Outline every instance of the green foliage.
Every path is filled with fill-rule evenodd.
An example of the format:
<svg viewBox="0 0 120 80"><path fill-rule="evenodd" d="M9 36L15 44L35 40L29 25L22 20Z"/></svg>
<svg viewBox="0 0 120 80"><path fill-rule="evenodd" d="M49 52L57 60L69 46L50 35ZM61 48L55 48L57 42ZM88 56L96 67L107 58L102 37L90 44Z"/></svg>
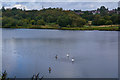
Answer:
<svg viewBox="0 0 120 80"><path fill-rule="evenodd" d="M108 10L109 9L104 7L106 6L101 6L101 7L97 9L98 12L99 10L102 16L107 15Z"/></svg>
<svg viewBox="0 0 120 80"><path fill-rule="evenodd" d="M66 27L67 25L71 25L71 19L67 16L60 16L59 18L58 16L57 23L60 25L58 26Z"/></svg>
<svg viewBox="0 0 120 80"><path fill-rule="evenodd" d="M118 24L118 14L114 14L110 17L112 18L110 19L113 23L114 24Z"/></svg>
<svg viewBox="0 0 120 80"><path fill-rule="evenodd" d="M80 27L78 26L83 26L86 22L85 20L80 17L80 16L76 14L72 11L66 11L61 9L63 8L52 8L44 9L39 11L35 10L29 11L23 11L19 9L14 8L12 9L8 9L4 11L6 12L3 12L3 27L9 28L10 27L14 27L12 26L17 27L22 26L24 27L31 26L31 28L33 24L33 26L36 25L45 25L47 24L48 26L48 23L53 23L57 24L62 27L67 27L69 24L69 27L75 26L73 27L77 26Z"/></svg>
<svg viewBox="0 0 120 80"><path fill-rule="evenodd" d="M49 16L48 15L47 20L46 22L51 23L55 22L56 20L53 16Z"/></svg>
<svg viewBox="0 0 120 80"><path fill-rule="evenodd" d="M104 25L106 23L105 19L99 19L98 21L98 25Z"/></svg>
<svg viewBox="0 0 120 80"><path fill-rule="evenodd" d="M75 18L77 19L73 19L73 21L72 26L75 27L81 27L86 24L86 23L85 19L79 18Z"/></svg>
<svg viewBox="0 0 120 80"><path fill-rule="evenodd" d="M96 26L98 27L71 27L73 28L63 27L60 29L64 30L96 30L109 31L116 31L120 28L118 27L100 27Z"/></svg>
<svg viewBox="0 0 120 80"><path fill-rule="evenodd" d="M61 27L83 27L85 25L104 25L119 24L120 22L120 18L119 18L120 16L116 13L108 13L108 9L103 6L102 6L95 11L97 11L101 12L98 14L94 14L90 11L72 10L74 11L70 10L64 10L61 8L51 8L39 10L29 10L27 11L15 8L10 9L6 9L3 7L1 8L3 9L1 9L3 13L2 14L2 25L5 29L6 28L35 28L33 27L38 28L36 27L41 28L41 26L57 26L58 28ZM116 12L118 9L120 8L116 9ZM80 14L76 14L78 13L80 12ZM91 22L90 24L88 23ZM53 24L55 25L50 25Z"/></svg>
<svg viewBox="0 0 120 80"><path fill-rule="evenodd" d="M30 23L30 24L35 25L35 20L31 20Z"/></svg>
<svg viewBox="0 0 120 80"><path fill-rule="evenodd" d="M115 14L111 16L107 15L103 16L99 15L95 15L95 16L92 22L93 25L107 25L118 24L118 16Z"/></svg>
<svg viewBox="0 0 120 80"><path fill-rule="evenodd" d="M98 25L98 22L101 17L100 15L95 15L95 16L92 22L93 25Z"/></svg>
<svg viewBox="0 0 120 80"><path fill-rule="evenodd" d="M110 20L109 20L104 23L107 25L112 25L112 21Z"/></svg>
<svg viewBox="0 0 120 80"><path fill-rule="evenodd" d="M17 20L13 19L14 18L3 17L2 22L3 27L10 28L12 26L17 26L18 24Z"/></svg>
<svg viewBox="0 0 120 80"><path fill-rule="evenodd" d="M45 25L45 23L43 19L37 21L37 25Z"/></svg>

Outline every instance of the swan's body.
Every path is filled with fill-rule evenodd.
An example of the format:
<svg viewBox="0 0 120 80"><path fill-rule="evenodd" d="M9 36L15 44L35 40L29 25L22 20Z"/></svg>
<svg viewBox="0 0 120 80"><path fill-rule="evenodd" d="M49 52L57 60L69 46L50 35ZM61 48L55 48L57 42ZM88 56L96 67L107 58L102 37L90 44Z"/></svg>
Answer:
<svg viewBox="0 0 120 80"><path fill-rule="evenodd" d="M67 54L67 57L69 57L69 54Z"/></svg>
<svg viewBox="0 0 120 80"><path fill-rule="evenodd" d="M72 58L72 62L74 62L74 58Z"/></svg>

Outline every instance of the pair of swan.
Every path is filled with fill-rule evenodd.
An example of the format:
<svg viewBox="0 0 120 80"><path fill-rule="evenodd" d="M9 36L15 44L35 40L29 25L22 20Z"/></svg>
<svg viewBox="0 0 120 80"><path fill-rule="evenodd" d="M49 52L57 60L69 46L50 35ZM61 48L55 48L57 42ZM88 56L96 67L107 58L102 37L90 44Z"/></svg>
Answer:
<svg viewBox="0 0 120 80"><path fill-rule="evenodd" d="M71 61L74 62L75 61L73 57ZM65 55L68 57L69 57L69 54Z"/></svg>
<svg viewBox="0 0 120 80"><path fill-rule="evenodd" d="M74 62L75 61L73 57L71 61ZM56 55L55 57L57 60L58 56L58 55ZM69 57L69 54L65 55L68 57Z"/></svg>

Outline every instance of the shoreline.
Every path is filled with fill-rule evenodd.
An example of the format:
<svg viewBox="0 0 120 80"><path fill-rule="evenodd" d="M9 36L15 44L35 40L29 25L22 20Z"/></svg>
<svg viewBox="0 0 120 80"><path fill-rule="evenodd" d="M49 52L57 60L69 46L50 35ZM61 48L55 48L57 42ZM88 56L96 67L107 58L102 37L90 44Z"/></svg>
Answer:
<svg viewBox="0 0 120 80"><path fill-rule="evenodd" d="M27 28L23 27L19 28L1 28L4 29L41 29L42 31L42 29L55 30L63 30L76 31L120 31L118 26L114 27L71 27L73 28L64 27L60 28L56 27L42 28L44 27L35 28L31 27L33 28Z"/></svg>

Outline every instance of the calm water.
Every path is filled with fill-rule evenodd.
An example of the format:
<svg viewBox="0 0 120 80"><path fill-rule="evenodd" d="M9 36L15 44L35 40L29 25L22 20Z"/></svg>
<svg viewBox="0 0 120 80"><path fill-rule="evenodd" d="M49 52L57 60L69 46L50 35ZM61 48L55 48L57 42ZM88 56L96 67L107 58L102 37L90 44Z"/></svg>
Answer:
<svg viewBox="0 0 120 80"><path fill-rule="evenodd" d="M54 30L50 30L24 29L3 29L2 33L3 35L3 60L3 70L7 70L9 77L13 77L15 76L18 78L30 78L34 74L40 73L40 76L44 75L44 77L49 78L117 78L118 76L118 32L114 31L70 31ZM48 68L51 67L52 69L51 73L49 75ZM75 58L75 62L73 63L71 62L71 58ZM69 52L70 56L68 59L66 56L67 52L68 54ZM56 61L55 57L56 53L58 55L58 59Z"/></svg>

